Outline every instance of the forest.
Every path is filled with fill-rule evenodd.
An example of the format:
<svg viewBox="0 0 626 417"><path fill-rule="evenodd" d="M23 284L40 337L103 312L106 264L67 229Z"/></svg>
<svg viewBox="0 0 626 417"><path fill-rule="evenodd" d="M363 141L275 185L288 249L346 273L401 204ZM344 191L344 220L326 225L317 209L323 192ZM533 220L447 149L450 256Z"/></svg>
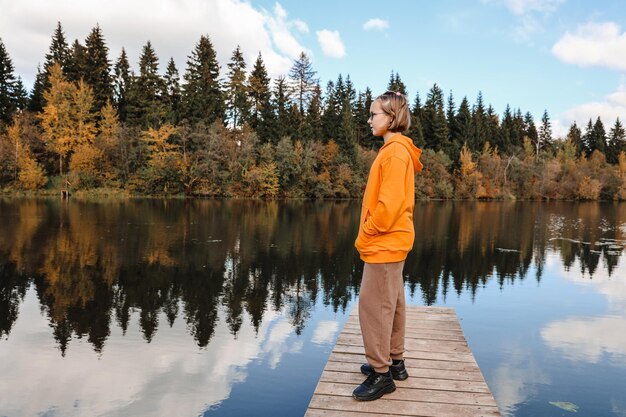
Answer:
<svg viewBox="0 0 626 417"><path fill-rule="evenodd" d="M374 94L369 87L358 91L346 73L322 85L309 57L303 51L286 75L271 80L260 52L250 68L238 45L223 69L209 36L203 34L190 52L182 77L172 57L164 66L149 41L144 45L135 71L124 50L112 61L101 27L94 27L84 41L68 42L59 21L31 90L27 91L20 76L16 75L10 55L0 37L0 193L6 195L56 195L63 189L77 195L174 196L275 199L280 198L330 199L361 198L369 168L383 139L372 137L367 121ZM588 200L626 200L626 132L619 118L607 128L599 116L582 127L573 122L565 137L554 137L547 109L537 122L531 113L508 105L501 114L485 102L480 90L472 103L466 96L459 101L434 84L423 98L418 91L411 100L411 127L406 133L422 150L423 171L415 177L416 199ZM407 94L408 90L398 73L392 70L387 89Z"/></svg>

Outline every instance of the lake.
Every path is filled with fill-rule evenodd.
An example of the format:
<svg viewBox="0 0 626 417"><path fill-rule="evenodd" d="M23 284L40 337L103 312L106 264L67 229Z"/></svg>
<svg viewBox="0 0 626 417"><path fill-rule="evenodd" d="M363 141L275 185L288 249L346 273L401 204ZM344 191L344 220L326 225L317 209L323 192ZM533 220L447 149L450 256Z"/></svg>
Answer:
<svg viewBox="0 0 626 417"><path fill-rule="evenodd" d="M77 200L0 198L0 416L302 416L346 317L357 302L362 265L353 246L359 219L359 202L282 202L148 199L90 202ZM455 307L469 344L504 416L626 416L626 265L623 254L626 243L626 203L427 202L415 205L416 242L404 269L408 304Z"/></svg>

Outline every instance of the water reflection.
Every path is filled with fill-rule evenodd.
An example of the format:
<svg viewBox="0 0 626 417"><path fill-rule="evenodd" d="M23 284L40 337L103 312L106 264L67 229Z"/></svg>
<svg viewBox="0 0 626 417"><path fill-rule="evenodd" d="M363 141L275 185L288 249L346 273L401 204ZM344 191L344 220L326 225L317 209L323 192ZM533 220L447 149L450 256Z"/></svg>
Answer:
<svg viewBox="0 0 626 417"><path fill-rule="evenodd" d="M155 337L160 324L172 327L178 319L183 321L199 347L207 347L213 336L221 307L231 335L238 336L246 314L257 332L266 314L285 307L292 327L299 335L306 324L320 290L324 304L343 309L357 292L361 266L353 247L358 217L358 203L174 201L160 200L110 202L101 204L72 201L66 204L55 200L7 200L0 203L2 234L0 241L0 332L9 335L27 287L32 283L63 355L73 336L85 337L97 352L102 352L114 324L126 333L132 312L137 310L142 334L147 343ZM526 278L531 263L536 266L535 280L542 277L547 251L557 251L566 270L573 267L592 278L603 261L602 273L611 276L625 243L626 205L575 204L471 203L434 203L417 205L415 219L417 236L413 251L407 260L406 279L412 292L421 291L424 304L435 304L440 288L444 301L450 290L458 294L467 290L473 295L493 276L501 286ZM615 295L615 287L606 290Z"/></svg>

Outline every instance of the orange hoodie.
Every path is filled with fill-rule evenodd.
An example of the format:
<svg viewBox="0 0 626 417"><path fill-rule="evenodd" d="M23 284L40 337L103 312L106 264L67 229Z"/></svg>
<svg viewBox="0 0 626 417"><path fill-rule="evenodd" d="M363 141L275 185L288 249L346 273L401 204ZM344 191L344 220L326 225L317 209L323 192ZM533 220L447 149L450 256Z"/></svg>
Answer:
<svg viewBox="0 0 626 417"><path fill-rule="evenodd" d="M406 259L408 253L412 248L415 234L413 222L414 196L414 174L422 170L422 165L419 159L422 151L414 145L411 139L400 134L396 134L389 139L380 150L371 167L362 205L359 230L355 245L360 254L361 259L368 263L383 263L398 262Z"/></svg>

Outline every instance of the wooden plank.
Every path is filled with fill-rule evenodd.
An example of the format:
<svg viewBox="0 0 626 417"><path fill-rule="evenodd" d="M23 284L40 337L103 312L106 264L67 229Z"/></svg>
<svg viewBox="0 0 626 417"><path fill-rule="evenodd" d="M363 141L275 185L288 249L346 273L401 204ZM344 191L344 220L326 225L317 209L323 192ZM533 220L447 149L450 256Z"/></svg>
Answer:
<svg viewBox="0 0 626 417"><path fill-rule="evenodd" d="M405 416L438 417L473 417L500 416L498 408L466 341L459 321L453 309L444 307L426 307L408 306L404 356L409 378L404 381L396 381L397 390L375 401L367 402L356 401L351 397L353 389L365 379L359 368L365 361L364 351L358 318L358 308L353 309L330 355L307 410L306 417Z"/></svg>

